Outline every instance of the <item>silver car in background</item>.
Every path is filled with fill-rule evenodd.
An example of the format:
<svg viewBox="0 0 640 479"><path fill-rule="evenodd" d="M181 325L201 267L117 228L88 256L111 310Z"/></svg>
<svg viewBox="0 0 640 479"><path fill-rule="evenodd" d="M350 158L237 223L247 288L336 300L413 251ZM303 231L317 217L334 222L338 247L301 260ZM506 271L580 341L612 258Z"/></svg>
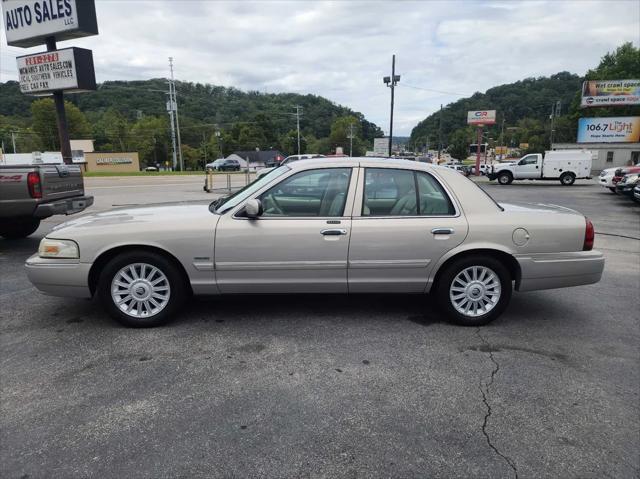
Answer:
<svg viewBox="0 0 640 479"><path fill-rule="evenodd" d="M207 205L177 204L121 209L85 216L57 226L42 240L38 252L26 261L29 280L47 294L88 298L97 295L113 318L128 326L155 326L176 317L184 300L191 294L360 293L431 293L449 320L462 325L483 325L499 316L507 307L513 290L526 291L582 285L598 282L605 266L602 253L592 250L595 229L589 220L573 210L551 205L498 204L471 180L450 169L410 161L364 158L301 160L278 168L230 196Z"/></svg>

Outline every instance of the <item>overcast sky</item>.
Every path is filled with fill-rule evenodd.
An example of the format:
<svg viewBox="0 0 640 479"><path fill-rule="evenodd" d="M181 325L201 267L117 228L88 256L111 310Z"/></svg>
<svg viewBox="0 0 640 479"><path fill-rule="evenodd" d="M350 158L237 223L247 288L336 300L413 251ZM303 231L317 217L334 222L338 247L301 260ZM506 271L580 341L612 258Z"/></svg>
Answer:
<svg viewBox="0 0 640 479"><path fill-rule="evenodd" d="M600 57L626 41L640 41L640 1L542 1L538 2L492 1L435 2L431 1L320 2L174 1L96 0L100 35L59 43L60 47L76 46L93 49L98 83L107 80L135 80L168 76L168 56L174 56L176 79L270 92L315 93L360 112L388 132L389 92L381 78L390 74L392 54L396 53L396 72L402 76L396 95L394 134L408 135L415 124L444 104L497 85L565 70L581 74L598 64ZM43 50L7 47L3 28L0 44L0 81L17 80L15 56Z"/></svg>

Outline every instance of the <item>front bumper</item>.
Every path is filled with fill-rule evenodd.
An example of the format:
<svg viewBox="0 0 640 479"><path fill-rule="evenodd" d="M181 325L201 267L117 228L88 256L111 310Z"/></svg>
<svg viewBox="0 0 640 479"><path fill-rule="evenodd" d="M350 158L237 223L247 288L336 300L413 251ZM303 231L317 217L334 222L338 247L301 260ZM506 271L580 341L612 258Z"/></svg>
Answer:
<svg viewBox="0 0 640 479"><path fill-rule="evenodd" d="M81 263L76 260L68 260L40 258L37 253L27 259L25 266L28 279L37 289L46 294L57 296L84 298L88 298L92 297L88 281L91 264L87 263Z"/></svg>
<svg viewBox="0 0 640 479"><path fill-rule="evenodd" d="M94 201L93 196L79 196L47 203L39 204L34 213L34 217L39 218L46 218L54 215L63 214L68 215L80 212L92 205Z"/></svg>
<svg viewBox="0 0 640 479"><path fill-rule="evenodd" d="M520 265L521 276L516 288L519 291L529 291L567 287L591 284L598 282L601 278L604 268L604 255L598 251L581 251L579 252L547 253L524 255L517 255L516 259Z"/></svg>

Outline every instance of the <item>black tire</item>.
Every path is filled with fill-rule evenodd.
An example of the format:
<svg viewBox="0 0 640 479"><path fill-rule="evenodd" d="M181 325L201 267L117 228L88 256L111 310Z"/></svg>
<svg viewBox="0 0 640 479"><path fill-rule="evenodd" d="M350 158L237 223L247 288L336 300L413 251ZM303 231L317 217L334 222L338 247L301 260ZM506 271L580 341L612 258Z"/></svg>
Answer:
<svg viewBox="0 0 640 479"><path fill-rule="evenodd" d="M175 315L187 296L187 286L183 275L177 266L168 258L158 253L141 250L136 250L122 253L111 259L103 269L99 277L97 290L98 296L107 312L122 325L139 328L160 326L170 321ZM120 309L116 304L111 292L112 281L121 269L137 263L143 263L157 268L165 277L168 283L168 299L162 309L150 316L135 317ZM135 309L131 311L135 314Z"/></svg>
<svg viewBox="0 0 640 479"><path fill-rule="evenodd" d="M497 179L499 184L504 185L508 185L512 183L513 181L513 177L511 173L507 172L502 172L498 174Z"/></svg>
<svg viewBox="0 0 640 479"><path fill-rule="evenodd" d="M563 173L560 177L560 181L563 186L570 186L574 184L575 180L575 175L572 173L565 172L567 173Z"/></svg>
<svg viewBox="0 0 640 479"><path fill-rule="evenodd" d="M507 268L499 261L491 256L479 255L471 255L455 260L445 268L439 276L435 288L436 300L440 309L452 323L464 326L479 326L487 324L501 315L508 305L512 294L512 278ZM477 316L468 316L457 311L450 296L450 290L456 277L465 270L474 266L479 266L491 269L498 277L500 284L500 295L496 304L487 313Z"/></svg>
<svg viewBox="0 0 640 479"><path fill-rule="evenodd" d="M27 237L36 231L40 224L40 219L36 218L27 217L25 218L11 218L3 220L0 224L0 235L6 239L19 239Z"/></svg>
<svg viewBox="0 0 640 479"><path fill-rule="evenodd" d="M616 188L614 187L608 187L608 188L612 193L616 193Z"/></svg>

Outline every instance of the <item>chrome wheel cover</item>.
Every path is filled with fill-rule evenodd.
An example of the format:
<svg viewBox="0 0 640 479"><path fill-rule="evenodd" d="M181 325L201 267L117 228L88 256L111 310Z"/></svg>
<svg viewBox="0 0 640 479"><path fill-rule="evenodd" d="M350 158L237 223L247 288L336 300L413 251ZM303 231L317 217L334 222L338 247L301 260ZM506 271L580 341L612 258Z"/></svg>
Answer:
<svg viewBox="0 0 640 479"><path fill-rule="evenodd" d="M492 310L499 302L501 295L501 285L499 277L493 270L485 266L471 266L461 271L453 280L450 286L450 300L455 310L464 316L473 317L478 317L486 314Z"/></svg>
<svg viewBox="0 0 640 479"><path fill-rule="evenodd" d="M114 276L111 283L111 297L117 308L125 314L131 317L141 319L154 316L164 309L169 302L171 290L168 278L160 269L152 265L144 263L134 263L121 268Z"/></svg>

